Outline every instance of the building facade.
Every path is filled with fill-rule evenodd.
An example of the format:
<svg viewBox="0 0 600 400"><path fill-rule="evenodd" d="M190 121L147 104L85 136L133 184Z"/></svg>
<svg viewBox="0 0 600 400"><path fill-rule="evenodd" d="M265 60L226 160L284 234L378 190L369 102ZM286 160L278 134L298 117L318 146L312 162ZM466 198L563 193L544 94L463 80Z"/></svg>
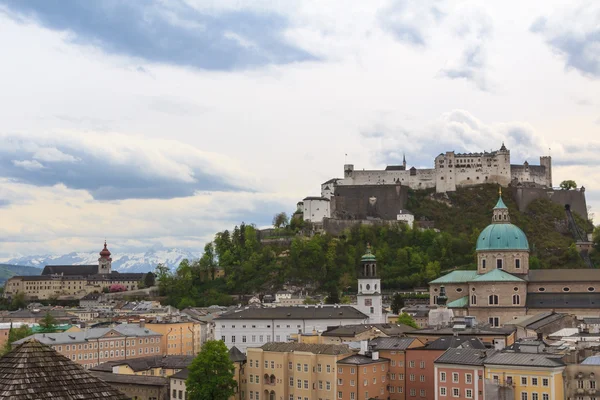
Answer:
<svg viewBox="0 0 600 400"><path fill-rule="evenodd" d="M377 262L375 257L371 252L370 244L368 245L366 254L363 255L361 259L358 274L358 285L357 304L356 308L361 312L369 316L369 323L376 324L385 322L383 311L381 288L381 283L377 269Z"/></svg>
<svg viewBox="0 0 600 400"><path fill-rule="evenodd" d="M487 356L495 354L495 350L488 350L464 348L458 349L449 349L440 356L435 362L435 400L441 400L451 397L458 400L480 400L484 399L484 362Z"/></svg>
<svg viewBox="0 0 600 400"><path fill-rule="evenodd" d="M202 323L195 321L175 321L165 320L161 321L155 320L144 324L149 329L162 335L163 336L161 353L164 355L195 355L201 350L201 345L202 333L201 335Z"/></svg>

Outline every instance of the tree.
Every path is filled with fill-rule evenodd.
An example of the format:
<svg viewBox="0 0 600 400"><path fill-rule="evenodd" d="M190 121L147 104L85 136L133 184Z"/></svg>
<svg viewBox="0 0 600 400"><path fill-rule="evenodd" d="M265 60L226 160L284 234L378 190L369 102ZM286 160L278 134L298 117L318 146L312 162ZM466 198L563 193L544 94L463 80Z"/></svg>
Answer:
<svg viewBox="0 0 600 400"><path fill-rule="evenodd" d="M398 324L402 324L418 329L419 327L416 323L414 319L410 315L406 313L402 313L398 318Z"/></svg>
<svg viewBox="0 0 600 400"><path fill-rule="evenodd" d="M287 226L289 222L289 218L285 212L280 212L273 217L273 221L272 222L274 227L277 228L281 228Z"/></svg>
<svg viewBox="0 0 600 400"><path fill-rule="evenodd" d="M332 287L328 294L328 295L325 301L326 304L340 304L341 302L339 294L337 287Z"/></svg>
<svg viewBox="0 0 600 400"><path fill-rule="evenodd" d="M24 324L17 328L13 328L11 323L11 326L9 330L8 339L5 343L4 347L0 351L0 355L3 355L12 350L11 344L14 342L22 339L32 335L34 333L29 326Z"/></svg>
<svg viewBox="0 0 600 400"><path fill-rule="evenodd" d="M237 384L234 378L234 366L232 361L230 360L227 348L222 341L210 340L203 345L200 352L194 359L189 367L189 374L186 381L187 395L187 400L227 400L234 394Z"/></svg>
<svg viewBox="0 0 600 400"><path fill-rule="evenodd" d="M57 320L49 313L51 312L47 312L43 319L39 322L40 330L40 332L45 333L52 333L56 331Z"/></svg>
<svg viewBox="0 0 600 400"><path fill-rule="evenodd" d="M210 276L210 280L214 280L217 267L217 263L215 253L215 248L214 243L210 242L205 245L203 254L199 261L200 268L204 275L203 277L205 280L207 276Z"/></svg>
<svg viewBox="0 0 600 400"><path fill-rule="evenodd" d="M148 288L154 286L155 284L155 275L151 272L149 272L145 274L144 279L144 286Z"/></svg>
<svg viewBox="0 0 600 400"><path fill-rule="evenodd" d="M400 293L396 293L393 298L393 300L391 306L392 312L395 314L399 314L401 309L404 307L404 300L401 294Z"/></svg>
<svg viewBox="0 0 600 400"><path fill-rule="evenodd" d="M11 303L9 307L10 310L16 310L21 309L26 307L25 294L24 292L19 291L11 298Z"/></svg>
<svg viewBox="0 0 600 400"><path fill-rule="evenodd" d="M563 190L569 190L577 188L577 185L575 181L571 180L565 180L560 183L560 188Z"/></svg>

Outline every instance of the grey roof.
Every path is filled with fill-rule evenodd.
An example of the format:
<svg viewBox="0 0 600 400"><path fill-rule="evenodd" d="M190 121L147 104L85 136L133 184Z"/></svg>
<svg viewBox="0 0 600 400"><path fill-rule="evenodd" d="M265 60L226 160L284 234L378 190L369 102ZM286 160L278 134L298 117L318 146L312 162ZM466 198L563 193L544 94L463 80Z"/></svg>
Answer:
<svg viewBox="0 0 600 400"><path fill-rule="evenodd" d="M289 306L284 307L252 308L248 307L232 310L219 315L216 319L227 319L231 320L244 319L365 319L369 317L351 306L341 306L337 307L329 306Z"/></svg>
<svg viewBox="0 0 600 400"><path fill-rule="evenodd" d="M351 324L353 325L333 326L328 327L326 331L322 333L322 336L341 337L353 337L359 334L373 329L374 328L379 330L383 333L390 336L396 335L400 335L406 332L415 330L413 328L403 324Z"/></svg>
<svg viewBox="0 0 600 400"><path fill-rule="evenodd" d="M232 362L241 362L246 361L246 356L235 346L233 346L229 351L229 357Z"/></svg>
<svg viewBox="0 0 600 400"><path fill-rule="evenodd" d="M552 311L547 311L519 318L518 321L510 321L505 325L512 325L526 328L534 330L541 328L551 323L555 322L564 318L568 316L568 314L560 313L555 313Z"/></svg>
<svg viewBox="0 0 600 400"><path fill-rule="evenodd" d="M185 368L170 377L171 378L186 380L187 380L189 374L189 370L186 368Z"/></svg>
<svg viewBox="0 0 600 400"><path fill-rule="evenodd" d="M101 293L97 293L91 292L93 293L89 293L80 299L81 300L87 301L91 300L95 301L99 299L102 295Z"/></svg>
<svg viewBox="0 0 600 400"><path fill-rule="evenodd" d="M586 365L600 365L600 355L594 355L596 356L591 356L586 358L581 364Z"/></svg>
<svg viewBox="0 0 600 400"><path fill-rule="evenodd" d="M585 316L583 320L584 324L588 324L593 325L600 324L600 318L596 317L591 317L585 318Z"/></svg>
<svg viewBox="0 0 600 400"><path fill-rule="evenodd" d="M467 328L456 332L452 327L438 329L434 328L426 328L408 332L407 335L412 337L417 336L425 336L429 335L436 336L447 336L457 334L460 336L466 335L467 336L490 336L509 335L516 329L511 327L502 327L498 328L484 327L486 328L481 327Z"/></svg>
<svg viewBox="0 0 600 400"><path fill-rule="evenodd" d="M547 308L551 309L562 308L596 308L600 307L600 293L596 292L591 293L527 293L526 308Z"/></svg>
<svg viewBox="0 0 600 400"><path fill-rule="evenodd" d="M100 328L92 328L78 332L48 333L43 333L35 334L15 342L13 344L20 344L33 338L34 339L46 345L57 345L78 343L82 343L100 338L108 334L113 331L126 337L144 337L161 336L161 334L146 328L142 328L138 325L128 324L121 324L114 327Z"/></svg>
<svg viewBox="0 0 600 400"><path fill-rule="evenodd" d="M373 350L404 350L408 348L417 338L395 337L381 337L370 340L369 344Z"/></svg>
<svg viewBox="0 0 600 400"><path fill-rule="evenodd" d="M527 276L527 281L532 282L596 282L600 281L600 269L595 269L546 269L530 270Z"/></svg>
<svg viewBox="0 0 600 400"><path fill-rule="evenodd" d="M342 364L363 365L384 362L390 361L386 358L379 358L374 361L372 357L358 354L355 354L337 361L338 364Z"/></svg>
<svg viewBox="0 0 600 400"><path fill-rule="evenodd" d="M338 355L350 353L351 351L348 345L332 344L319 344L297 343L269 342L260 347L263 351L278 352L309 352L315 354L319 354Z"/></svg>
<svg viewBox="0 0 600 400"><path fill-rule="evenodd" d="M48 265L43 268L42 275L50 275L55 274L68 276L73 275L85 276L97 274L99 265Z"/></svg>
<svg viewBox="0 0 600 400"><path fill-rule="evenodd" d="M329 202L330 200L326 198L318 196L309 196L303 199L304 200L314 200L327 201Z"/></svg>
<svg viewBox="0 0 600 400"><path fill-rule="evenodd" d="M560 367L566 364L559 358L542 354L522 353L515 353L498 353L486 359L484 363L486 365L504 365L521 366L544 367Z"/></svg>
<svg viewBox="0 0 600 400"><path fill-rule="evenodd" d="M484 343L476 337L462 336L451 336L447 337L441 337L433 341L426 344L424 349L429 350L446 350L450 348L456 348L460 346L464 348L484 349L486 348Z"/></svg>
<svg viewBox="0 0 600 400"><path fill-rule="evenodd" d="M122 374L115 374L108 372L95 371L91 371L92 375L108 383L125 384L130 384L144 386L168 386L168 379L163 377L157 376L138 375Z"/></svg>
<svg viewBox="0 0 600 400"><path fill-rule="evenodd" d="M116 389L85 371L83 367L49 347L34 340L31 340L23 343L5 355L0 360L0 399L39 400L39 399L68 400L84 399L123 400L130 398Z"/></svg>
<svg viewBox="0 0 600 400"><path fill-rule="evenodd" d="M194 356L188 355L167 355L165 356L152 356L112 361L106 362L92 368L89 370L104 372L112 372L114 366L127 365L134 371L145 371L152 368L175 369L182 369L190 365L194 358Z"/></svg>
<svg viewBox="0 0 600 400"><path fill-rule="evenodd" d="M60 320L76 318L76 316L65 311L60 309L46 310L41 310L37 312L30 310L26 309L22 309L10 313L2 318L9 319L40 319L45 317L47 313L56 319L62 319Z"/></svg>
<svg viewBox="0 0 600 400"><path fill-rule="evenodd" d="M488 349L462 348L450 348L434 361L436 363L451 364L468 365L483 366L485 359L497 352L494 350Z"/></svg>

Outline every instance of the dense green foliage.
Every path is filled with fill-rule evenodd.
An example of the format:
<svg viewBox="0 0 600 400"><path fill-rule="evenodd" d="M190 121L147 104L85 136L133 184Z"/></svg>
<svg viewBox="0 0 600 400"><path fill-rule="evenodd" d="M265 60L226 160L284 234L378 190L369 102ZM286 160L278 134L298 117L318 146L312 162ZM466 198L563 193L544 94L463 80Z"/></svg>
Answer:
<svg viewBox="0 0 600 400"><path fill-rule="evenodd" d="M398 320L397 319L398 324L403 324L412 327L416 329L419 329L419 327L415 321L410 315L406 313L403 313L399 315Z"/></svg>
<svg viewBox="0 0 600 400"><path fill-rule="evenodd" d="M56 320L49 312L47 312L42 320L39 321L40 333L54 333L56 330L57 321Z"/></svg>
<svg viewBox="0 0 600 400"><path fill-rule="evenodd" d="M20 340L29 336L34 333L28 325L22 325L18 328L10 328L9 331L8 338L4 346L0 351L0 355L3 355L12 350L11 344L16 341Z"/></svg>
<svg viewBox="0 0 600 400"><path fill-rule="evenodd" d="M475 269L475 246L478 235L491 221L492 209L498 199L497 186L484 185L446 194L436 194L431 191L414 191L409 194L408 209L412 210L418 222L433 221L436 230L410 229L406 226L358 225L346 231L339 237L323 234L308 236L304 234L305 225L299 225L296 218L276 231L285 233L286 240L265 240L254 226L242 223L231 231L217 232L214 242L207 244L203 258L192 262L184 261L173 274L165 267L159 266L156 273L161 295L166 296L168 303L180 307L192 306L227 305L234 301L227 293L240 296L273 293L285 284L296 284L311 288L336 302L340 302L339 293L356 292L356 270L369 242L376 256L383 287L387 290L401 289L423 286L443 273L456 269ZM531 250L530 268L585 268L566 225L564 208L547 200L533 200L526 212L520 213L510 196L505 194L503 198L510 210L511 222L523 229L528 237ZM211 275L217 267L224 270L225 278L206 280L202 276ZM574 213L578 226L591 232L592 224ZM600 235L596 235L596 241L600 244Z"/></svg>
<svg viewBox="0 0 600 400"><path fill-rule="evenodd" d="M575 181L571 180L565 180L560 183L560 188L563 190L569 190L577 188L577 185Z"/></svg>
<svg viewBox="0 0 600 400"><path fill-rule="evenodd" d="M187 399L192 400L227 400L233 395L237 386L234 376L234 367L233 363L229 358L228 349L222 341L216 341L212 340L205 343L200 352L194 359L189 367L189 374L186 381Z"/></svg>

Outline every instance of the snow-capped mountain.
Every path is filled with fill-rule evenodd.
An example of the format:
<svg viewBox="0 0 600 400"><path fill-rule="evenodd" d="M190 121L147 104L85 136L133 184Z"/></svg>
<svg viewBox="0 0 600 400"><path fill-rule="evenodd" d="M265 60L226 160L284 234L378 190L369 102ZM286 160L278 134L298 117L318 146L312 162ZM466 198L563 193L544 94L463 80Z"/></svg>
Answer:
<svg viewBox="0 0 600 400"><path fill-rule="evenodd" d="M162 249L150 250L144 253L112 253L112 268L117 271L124 272L144 272L153 271L159 263L165 264L174 270L183 259L194 260L201 256L201 252L194 252L182 249L172 248L173 249L160 248ZM86 265L97 264L99 256L97 251L92 252L75 252L64 255L43 255L25 256L11 259L6 261L7 264L30 266L42 268L47 265Z"/></svg>

